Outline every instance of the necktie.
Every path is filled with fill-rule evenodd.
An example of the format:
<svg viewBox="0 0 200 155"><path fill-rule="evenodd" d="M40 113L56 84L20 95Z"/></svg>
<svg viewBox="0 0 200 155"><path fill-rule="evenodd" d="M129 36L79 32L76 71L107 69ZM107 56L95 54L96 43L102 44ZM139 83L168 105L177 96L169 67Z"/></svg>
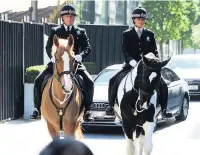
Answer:
<svg viewBox="0 0 200 155"><path fill-rule="evenodd" d="M142 34L140 29L138 29L137 32L139 39L141 37L141 33Z"/></svg>
<svg viewBox="0 0 200 155"><path fill-rule="evenodd" d="M70 27L68 25L67 30L69 33L70 31Z"/></svg>

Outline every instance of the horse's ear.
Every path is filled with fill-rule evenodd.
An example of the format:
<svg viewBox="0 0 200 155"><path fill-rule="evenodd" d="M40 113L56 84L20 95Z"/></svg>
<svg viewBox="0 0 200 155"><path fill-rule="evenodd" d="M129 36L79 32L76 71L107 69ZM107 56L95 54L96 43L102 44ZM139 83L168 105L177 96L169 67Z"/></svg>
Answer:
<svg viewBox="0 0 200 155"><path fill-rule="evenodd" d="M53 38L53 41L56 46L59 46L59 39L56 34L55 34Z"/></svg>
<svg viewBox="0 0 200 155"><path fill-rule="evenodd" d="M171 56L170 58L161 62L161 68L165 66L166 64L167 66L167 63L171 60Z"/></svg>
<svg viewBox="0 0 200 155"><path fill-rule="evenodd" d="M70 33L68 40L68 44L69 46L73 46L74 44L74 39L72 35Z"/></svg>
<svg viewBox="0 0 200 155"><path fill-rule="evenodd" d="M148 58L145 57L143 53L141 54L142 56L142 60L146 65L148 62Z"/></svg>

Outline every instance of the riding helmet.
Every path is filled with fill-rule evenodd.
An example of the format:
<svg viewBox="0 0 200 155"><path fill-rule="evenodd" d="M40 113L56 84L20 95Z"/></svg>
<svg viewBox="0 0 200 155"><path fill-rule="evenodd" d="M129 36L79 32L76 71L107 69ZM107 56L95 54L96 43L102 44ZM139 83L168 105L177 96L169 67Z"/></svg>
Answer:
<svg viewBox="0 0 200 155"><path fill-rule="evenodd" d="M136 18L140 18L147 19L148 17L146 9L141 7L137 7L133 10L132 15L132 19L134 20Z"/></svg>
<svg viewBox="0 0 200 155"><path fill-rule="evenodd" d="M76 11L73 5L69 4L66 4L66 6L65 4L61 10L60 16L67 15L71 15L76 16Z"/></svg>

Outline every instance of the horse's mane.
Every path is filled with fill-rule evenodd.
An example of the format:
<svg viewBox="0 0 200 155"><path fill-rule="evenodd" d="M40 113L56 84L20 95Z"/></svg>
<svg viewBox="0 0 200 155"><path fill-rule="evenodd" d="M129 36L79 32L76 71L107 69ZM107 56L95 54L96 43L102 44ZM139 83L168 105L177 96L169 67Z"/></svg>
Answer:
<svg viewBox="0 0 200 155"><path fill-rule="evenodd" d="M62 46L66 48L68 45L68 39L65 39L59 38L59 47L63 47ZM56 43L53 43L52 50L51 54L54 55L56 53L57 49L56 45L54 44ZM69 53L72 57L74 54L73 47L72 47L68 50L70 50ZM72 46L73 46L73 45L72 44Z"/></svg>

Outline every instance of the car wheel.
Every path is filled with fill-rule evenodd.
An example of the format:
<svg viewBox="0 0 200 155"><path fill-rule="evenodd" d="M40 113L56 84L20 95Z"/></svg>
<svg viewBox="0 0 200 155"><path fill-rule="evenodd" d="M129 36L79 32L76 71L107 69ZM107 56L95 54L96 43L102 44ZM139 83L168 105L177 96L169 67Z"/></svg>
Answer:
<svg viewBox="0 0 200 155"><path fill-rule="evenodd" d="M188 115L189 106L189 102L186 96L183 98L182 106L181 107L181 111L179 115L175 117L177 121L182 121L186 120L186 119Z"/></svg>

